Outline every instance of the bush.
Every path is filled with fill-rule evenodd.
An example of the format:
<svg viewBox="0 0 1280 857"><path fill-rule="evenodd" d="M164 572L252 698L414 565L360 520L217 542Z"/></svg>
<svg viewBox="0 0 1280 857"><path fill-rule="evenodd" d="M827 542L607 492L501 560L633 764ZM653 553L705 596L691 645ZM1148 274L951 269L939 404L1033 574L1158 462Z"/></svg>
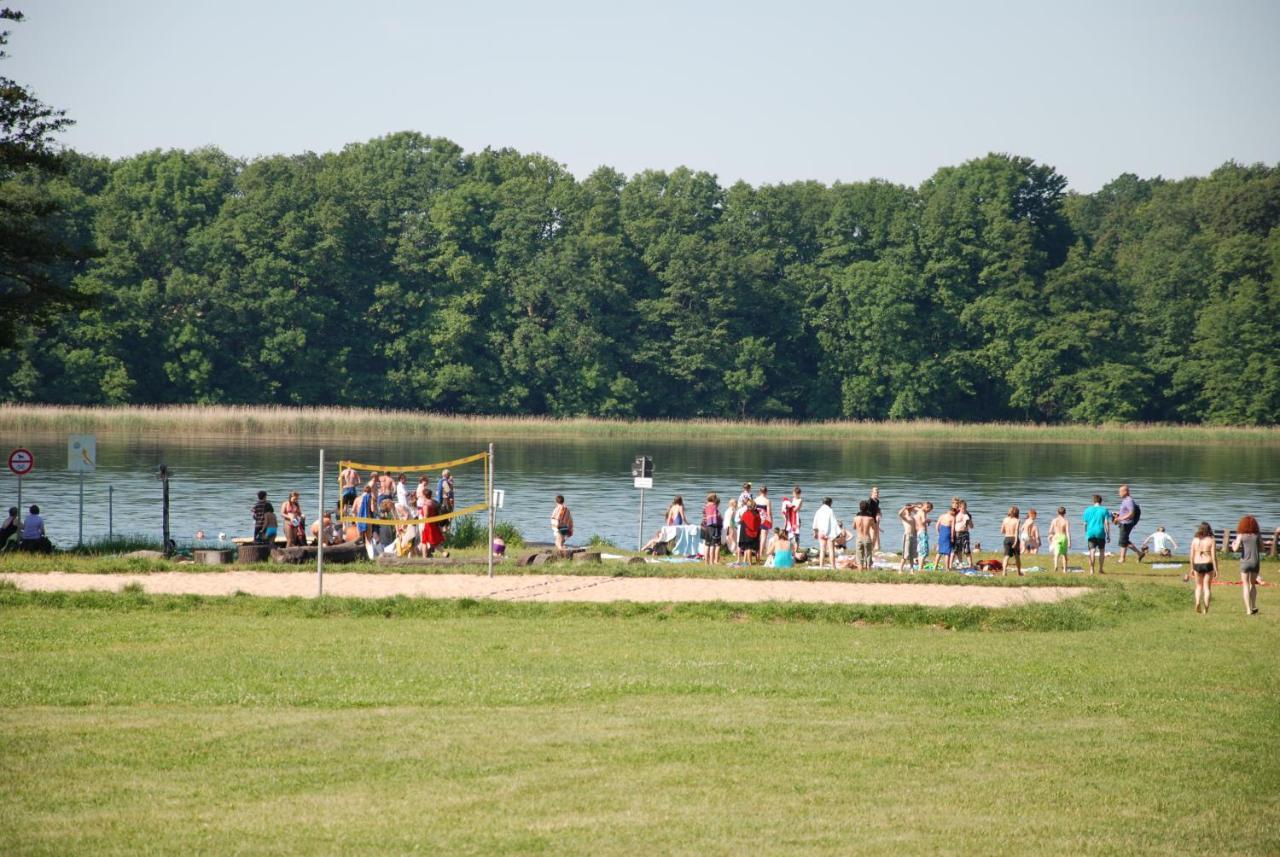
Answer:
<svg viewBox="0 0 1280 857"><path fill-rule="evenodd" d="M470 515L453 519L447 546L454 548L465 548L484 547L487 540L487 519ZM498 522L495 526L495 535L502 538L508 546L518 547L524 544L523 535L516 526L508 522Z"/></svg>

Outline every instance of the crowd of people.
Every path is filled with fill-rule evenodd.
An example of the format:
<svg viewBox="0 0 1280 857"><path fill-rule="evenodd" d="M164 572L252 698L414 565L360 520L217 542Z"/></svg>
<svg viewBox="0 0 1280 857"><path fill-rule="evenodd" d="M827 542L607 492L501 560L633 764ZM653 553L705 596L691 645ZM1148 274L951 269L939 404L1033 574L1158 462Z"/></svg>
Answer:
<svg viewBox="0 0 1280 857"><path fill-rule="evenodd" d="M895 514L903 533L893 557L882 550L883 513L878 487L872 486L867 499L858 501L848 525L836 515L833 498L825 496L812 514L809 527L802 529L803 491L796 485L776 508L766 485L755 489L746 481L740 493L721 508L721 497L713 491L706 496L698 528L698 554L706 564L718 564L723 557L738 565L762 564L785 569L800 563L815 563L818 567L864 569L896 567L899 573L971 569L1024 576L1023 557L1048 552L1054 571L1067 573L1073 530L1066 506L1058 506L1043 535L1037 510L1010 506L999 525L1001 559L976 560L974 556L982 547L974 538L976 523L965 498L953 497L935 517L935 504L929 500L904 503ZM1119 506L1112 511L1096 493L1079 517L1084 533L1088 574L1105 574L1109 545L1115 540L1115 563L1142 562L1149 553L1170 558L1178 543L1160 526L1138 544L1133 535L1142 515L1128 484L1118 487ZM1248 515L1237 523L1230 550L1239 553L1246 611L1254 614L1262 545L1258 520ZM1217 546L1212 525L1202 521L1190 546L1191 575L1196 575L1196 610L1208 611L1210 580L1217 575ZM666 511L663 526L642 550L662 554L674 540L669 534L692 524L682 496L676 496ZM559 510L567 511L560 496L551 520L555 528ZM802 533L812 533L813 549L802 546Z"/></svg>
<svg viewBox="0 0 1280 857"><path fill-rule="evenodd" d="M279 511L284 520L283 535L286 547L303 546L323 540L328 547L348 543L363 544L371 557L383 553L405 556L416 554L426 557L449 554L444 548L449 534L449 519L437 520L455 511L454 479L449 469L444 469L434 486L425 474L412 489L405 472L393 477L391 472L372 471L366 481L355 468L345 467L339 475L340 496L336 507L308 529L297 491L292 492ZM265 491L258 491L257 501L251 508L255 543L274 545L281 534L280 521ZM345 527L342 518L354 519Z"/></svg>

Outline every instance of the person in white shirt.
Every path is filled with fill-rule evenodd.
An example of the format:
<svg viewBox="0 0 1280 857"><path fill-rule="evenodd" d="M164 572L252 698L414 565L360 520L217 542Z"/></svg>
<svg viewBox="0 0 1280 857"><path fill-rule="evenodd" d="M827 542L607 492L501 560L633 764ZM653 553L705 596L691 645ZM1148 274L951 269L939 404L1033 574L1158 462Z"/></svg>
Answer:
<svg viewBox="0 0 1280 857"><path fill-rule="evenodd" d="M830 568L835 571L835 548L833 540L840 533L840 528L836 520L832 506L832 498L826 497L814 515L812 526L814 537L819 545L818 567L821 567L829 556Z"/></svg>
<svg viewBox="0 0 1280 857"><path fill-rule="evenodd" d="M1177 549L1177 545L1174 539L1166 532L1164 527L1160 526L1142 542L1141 547L1145 549L1150 542L1150 550L1160 556L1167 557L1171 556L1174 549Z"/></svg>

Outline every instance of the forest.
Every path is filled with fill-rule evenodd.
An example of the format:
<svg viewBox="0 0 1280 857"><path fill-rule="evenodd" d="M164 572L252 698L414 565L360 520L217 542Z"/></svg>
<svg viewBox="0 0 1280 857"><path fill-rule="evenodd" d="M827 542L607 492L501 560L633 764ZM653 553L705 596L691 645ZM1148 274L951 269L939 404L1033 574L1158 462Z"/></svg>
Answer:
<svg viewBox="0 0 1280 857"><path fill-rule="evenodd" d="M1074 193L1056 169L1022 156L993 154L939 170L916 188L883 181L722 186L715 175L687 168L626 175L605 166L580 179L549 157L502 148L469 153L447 139L403 131L329 152L236 159L214 148L147 152L115 160L64 151L56 169L17 164L0 173L0 201L25 213L24 232L49 251L24 258L22 276L54 286L66 299L0 326L0 401L89 404L243 403L419 409L449 413L661 418L1018 420L1047 423L1145 421L1262 425L1280 422L1280 166L1226 163L1205 177L1170 180L1123 174L1093 194Z"/></svg>

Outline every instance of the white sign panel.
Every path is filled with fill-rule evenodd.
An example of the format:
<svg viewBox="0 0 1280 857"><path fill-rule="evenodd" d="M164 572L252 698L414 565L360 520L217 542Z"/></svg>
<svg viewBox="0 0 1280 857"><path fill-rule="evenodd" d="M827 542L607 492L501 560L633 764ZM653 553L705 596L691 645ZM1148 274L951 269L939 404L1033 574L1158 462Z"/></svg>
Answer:
<svg viewBox="0 0 1280 857"><path fill-rule="evenodd" d="M68 470L72 472L94 472L96 468L96 435L73 435L68 438Z"/></svg>
<svg viewBox="0 0 1280 857"><path fill-rule="evenodd" d="M505 490L501 489L494 489L493 494L493 504L495 507L500 509L504 507L505 495Z"/></svg>
<svg viewBox="0 0 1280 857"><path fill-rule="evenodd" d="M653 477L634 477L634 487L644 489L653 489Z"/></svg>

